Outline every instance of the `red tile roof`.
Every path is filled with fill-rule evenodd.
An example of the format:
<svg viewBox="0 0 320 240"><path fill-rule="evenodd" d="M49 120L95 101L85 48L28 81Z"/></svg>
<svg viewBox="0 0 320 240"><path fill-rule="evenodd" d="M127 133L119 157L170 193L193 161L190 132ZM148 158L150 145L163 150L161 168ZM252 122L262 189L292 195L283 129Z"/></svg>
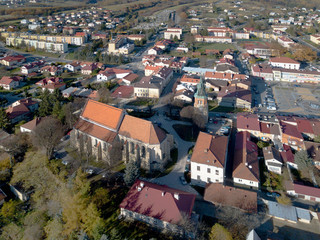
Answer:
<svg viewBox="0 0 320 240"><path fill-rule="evenodd" d="M200 132L197 139L196 144L194 148L191 160L191 162L195 162L212 166L221 167L219 168L224 168L227 149L228 143L228 137L224 136L214 136L207 133L201 132Z"/></svg>
<svg viewBox="0 0 320 240"><path fill-rule="evenodd" d="M275 58L270 58L269 61L272 62L277 63L281 63L296 64L300 64L300 63L290 58L286 57L273 57Z"/></svg>
<svg viewBox="0 0 320 240"><path fill-rule="evenodd" d="M294 183L294 189L295 193L299 194L300 195L306 195L308 196L320 198L320 188L317 188L303 185Z"/></svg>
<svg viewBox="0 0 320 240"><path fill-rule="evenodd" d="M290 147L291 146L289 146L285 144L283 144L284 151L283 151L280 153L282 158L285 163L287 162L294 163L295 163L294 159L294 155Z"/></svg>
<svg viewBox="0 0 320 240"><path fill-rule="evenodd" d="M280 135L280 128L278 124L262 122L260 122L260 131L263 133L276 135Z"/></svg>
<svg viewBox="0 0 320 240"><path fill-rule="evenodd" d="M76 123L75 128L78 130L89 135L97 138L103 141L110 143L112 143L117 134L116 132L111 131L107 129L91 123L81 119Z"/></svg>
<svg viewBox="0 0 320 240"><path fill-rule="evenodd" d="M40 122L44 120L46 118L37 117L32 120L20 126L21 127L27 129L31 131L34 131L37 126L38 126Z"/></svg>
<svg viewBox="0 0 320 240"><path fill-rule="evenodd" d="M22 80L22 79L21 77L13 76L14 77L7 76L3 76L0 81L0 85L1 84L9 85L11 82L16 81L18 82Z"/></svg>
<svg viewBox="0 0 320 240"><path fill-rule="evenodd" d="M280 121L280 125L281 127L282 133L293 137L298 138L302 140L303 140L303 138L301 134L298 130L297 126L296 126L292 124L287 123L283 121Z"/></svg>
<svg viewBox="0 0 320 240"><path fill-rule="evenodd" d="M236 135L235 149L233 167L233 174L232 174L234 178L240 178L249 180L254 181L259 181L259 169L258 154L258 150L257 146L254 142L250 141L250 133L245 131L246 132L238 132Z"/></svg>
<svg viewBox="0 0 320 240"><path fill-rule="evenodd" d="M302 133L314 134L314 132L312 126L312 125L309 119L297 119L297 127L299 132Z"/></svg>
<svg viewBox="0 0 320 240"><path fill-rule="evenodd" d="M134 87L132 86L127 86L121 85L123 86L119 86L111 95L111 97L118 98L128 98L132 97L134 91Z"/></svg>
<svg viewBox="0 0 320 240"><path fill-rule="evenodd" d="M114 130L117 130L122 120L124 113L123 109L116 108L109 105L105 104L89 99L86 104L82 113L81 117L88 120Z"/></svg>
<svg viewBox="0 0 320 240"><path fill-rule="evenodd" d="M237 116L237 128L240 129L245 129L255 131L260 131L259 119L257 114L245 113L238 113Z"/></svg>
<svg viewBox="0 0 320 240"><path fill-rule="evenodd" d="M216 203L221 204L226 206L230 206L242 209L246 211L253 212L257 212L257 193L255 192L237 188L226 186L222 184L218 183L209 183L206 187L204 196L204 200L211 202L215 204Z"/></svg>
<svg viewBox="0 0 320 240"><path fill-rule="evenodd" d="M120 128L119 131L119 135L122 135L142 142L150 144L160 144L166 137L166 135L164 131L160 129L157 125L155 125L150 121L134 117L129 115L125 115Z"/></svg>
<svg viewBox="0 0 320 240"><path fill-rule="evenodd" d="M137 179L120 205L120 209L121 208L144 215L150 217L158 219L162 221L174 224L179 224L184 214L190 216L192 211L196 196L193 194L170 188L164 185L159 185L139 180ZM176 195L178 199L175 198L175 193ZM140 187L142 183L143 187Z"/></svg>

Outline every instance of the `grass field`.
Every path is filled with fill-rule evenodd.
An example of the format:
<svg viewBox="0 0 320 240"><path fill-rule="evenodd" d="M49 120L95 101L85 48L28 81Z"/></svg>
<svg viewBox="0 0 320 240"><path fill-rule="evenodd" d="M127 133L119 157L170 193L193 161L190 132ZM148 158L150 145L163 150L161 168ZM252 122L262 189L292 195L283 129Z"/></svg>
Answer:
<svg viewBox="0 0 320 240"><path fill-rule="evenodd" d="M222 43L196 43L195 46L198 52L199 51L203 51L203 52L207 49L215 49L221 51L223 51L227 49L231 49L236 50L236 48L233 44L227 43L228 44Z"/></svg>

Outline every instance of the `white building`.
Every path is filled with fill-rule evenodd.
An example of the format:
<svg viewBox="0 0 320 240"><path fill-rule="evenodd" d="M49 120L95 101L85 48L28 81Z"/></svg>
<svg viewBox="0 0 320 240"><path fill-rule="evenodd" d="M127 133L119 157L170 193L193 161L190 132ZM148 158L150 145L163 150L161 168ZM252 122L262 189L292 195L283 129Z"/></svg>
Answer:
<svg viewBox="0 0 320 240"><path fill-rule="evenodd" d="M269 59L269 64L274 67L276 67L288 69L300 69L300 63L290 58L286 57L274 57Z"/></svg>
<svg viewBox="0 0 320 240"><path fill-rule="evenodd" d="M201 186L205 186L207 183L218 182L222 183L224 179L224 171L227 158L228 141L228 137L224 136L216 136L208 134L209 133L200 132L192 155L191 162L191 180L192 184Z"/></svg>
<svg viewBox="0 0 320 240"><path fill-rule="evenodd" d="M263 152L265 163L268 169L268 171L280 174L282 173L282 165L283 165L281 157L279 151L273 147L270 146L268 147L263 148Z"/></svg>

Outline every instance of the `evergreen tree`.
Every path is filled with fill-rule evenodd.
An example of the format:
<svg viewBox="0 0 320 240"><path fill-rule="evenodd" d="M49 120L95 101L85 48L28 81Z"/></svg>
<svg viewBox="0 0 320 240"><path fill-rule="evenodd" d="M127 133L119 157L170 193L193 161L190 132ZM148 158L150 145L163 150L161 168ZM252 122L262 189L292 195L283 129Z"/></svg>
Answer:
<svg viewBox="0 0 320 240"><path fill-rule="evenodd" d="M6 112L4 108L0 108L0 127L3 129L7 129L10 124L10 121Z"/></svg>
<svg viewBox="0 0 320 240"><path fill-rule="evenodd" d="M139 168L135 162L133 161L129 161L129 163L127 163L124 176L124 182L129 186L131 186L139 176Z"/></svg>
<svg viewBox="0 0 320 240"><path fill-rule="evenodd" d="M43 117L46 116L50 115L52 111L53 106L52 105L51 96L50 98L50 93L46 88L45 90L41 96L41 100L42 100L39 105L39 116Z"/></svg>

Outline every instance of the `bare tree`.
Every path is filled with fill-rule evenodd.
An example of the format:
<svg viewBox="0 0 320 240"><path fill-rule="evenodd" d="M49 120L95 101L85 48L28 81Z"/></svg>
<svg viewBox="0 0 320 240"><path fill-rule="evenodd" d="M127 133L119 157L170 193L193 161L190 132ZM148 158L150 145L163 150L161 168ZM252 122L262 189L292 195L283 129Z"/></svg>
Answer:
<svg viewBox="0 0 320 240"><path fill-rule="evenodd" d="M34 132L34 142L36 146L40 146L45 152L47 157L51 160L53 153L55 147L59 142L64 133L63 128L63 127L60 121L52 117L47 117L49 118L44 119L36 128Z"/></svg>

